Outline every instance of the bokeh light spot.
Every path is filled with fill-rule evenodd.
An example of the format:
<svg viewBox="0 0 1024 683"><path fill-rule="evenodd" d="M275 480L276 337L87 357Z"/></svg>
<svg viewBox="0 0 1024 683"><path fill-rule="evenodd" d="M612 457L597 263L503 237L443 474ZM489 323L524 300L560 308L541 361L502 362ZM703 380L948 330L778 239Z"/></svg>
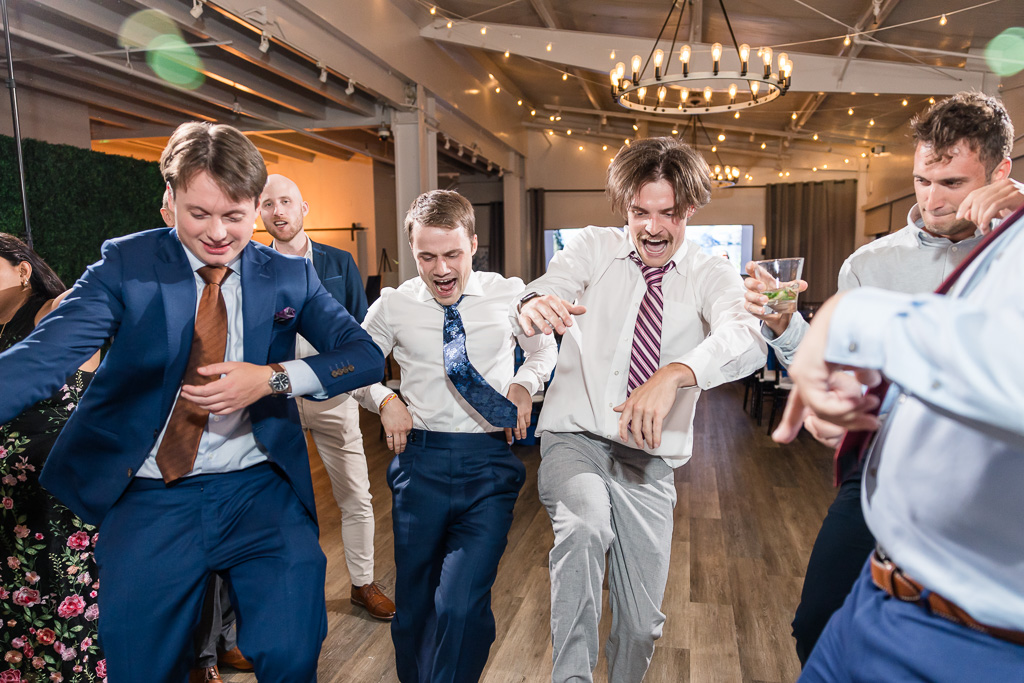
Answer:
<svg viewBox="0 0 1024 683"><path fill-rule="evenodd" d="M1024 28L1016 27L1011 27L1002 32L990 41L985 49L985 59L990 70L997 75L1005 77L1014 75L1024 70Z"/></svg>

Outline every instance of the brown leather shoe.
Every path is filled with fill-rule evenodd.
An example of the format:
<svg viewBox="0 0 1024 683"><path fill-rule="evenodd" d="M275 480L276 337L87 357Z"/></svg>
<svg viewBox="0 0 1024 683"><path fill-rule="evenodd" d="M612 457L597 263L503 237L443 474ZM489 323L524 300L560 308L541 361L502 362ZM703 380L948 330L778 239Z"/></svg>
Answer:
<svg viewBox="0 0 1024 683"><path fill-rule="evenodd" d="M364 607L372 617L379 619L391 621L395 614L395 604L381 590L376 581L360 587L353 585L351 591L351 603Z"/></svg>
<svg viewBox="0 0 1024 683"><path fill-rule="evenodd" d="M195 668L190 671L189 676L189 683L224 683L216 666L211 667Z"/></svg>
<svg viewBox="0 0 1024 683"><path fill-rule="evenodd" d="M218 665L228 667L242 671L252 671L254 667L252 663L244 656L237 646L218 655Z"/></svg>

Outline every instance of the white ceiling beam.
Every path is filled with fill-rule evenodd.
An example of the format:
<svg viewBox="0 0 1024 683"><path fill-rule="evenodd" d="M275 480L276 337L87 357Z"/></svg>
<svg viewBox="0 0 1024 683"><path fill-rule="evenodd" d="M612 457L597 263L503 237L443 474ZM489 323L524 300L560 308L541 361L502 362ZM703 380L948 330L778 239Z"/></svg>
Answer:
<svg viewBox="0 0 1024 683"><path fill-rule="evenodd" d="M548 0L530 0L530 4L541 19L545 26L550 29L558 29L562 28L557 21L555 17L553 8ZM600 110L602 107L591 83L580 70L574 67L570 67L569 71L575 78L594 109Z"/></svg>
<svg viewBox="0 0 1024 683"><path fill-rule="evenodd" d="M612 45L622 55L640 54L647 55L653 48L652 39L487 23L487 34L480 34L480 24L473 22L455 23L450 30L442 20L421 29L420 35L429 39L488 50L503 51L546 62L561 63L606 74L615 66L608 56ZM871 92L913 95L946 95L982 86L984 72L953 68L925 67L915 64L877 60L854 60L846 71L842 84L838 83L846 61L843 57L800 53L789 53L794 65L790 92ZM710 64L710 44L692 44L694 55L691 65L706 61ZM722 57L722 71L739 70L738 56L728 50ZM668 67L670 73L676 73L678 58L673 55ZM670 41L662 41L658 46L668 51L671 46ZM545 48L549 43L553 46L551 52Z"/></svg>

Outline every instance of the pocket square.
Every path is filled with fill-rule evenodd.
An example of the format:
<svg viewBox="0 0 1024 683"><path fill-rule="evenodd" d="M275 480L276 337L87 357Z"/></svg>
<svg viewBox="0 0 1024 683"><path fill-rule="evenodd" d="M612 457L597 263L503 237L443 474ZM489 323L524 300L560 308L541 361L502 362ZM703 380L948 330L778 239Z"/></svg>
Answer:
<svg viewBox="0 0 1024 683"><path fill-rule="evenodd" d="M291 307L287 307L274 314L274 323L284 323L294 319L296 312L294 308Z"/></svg>

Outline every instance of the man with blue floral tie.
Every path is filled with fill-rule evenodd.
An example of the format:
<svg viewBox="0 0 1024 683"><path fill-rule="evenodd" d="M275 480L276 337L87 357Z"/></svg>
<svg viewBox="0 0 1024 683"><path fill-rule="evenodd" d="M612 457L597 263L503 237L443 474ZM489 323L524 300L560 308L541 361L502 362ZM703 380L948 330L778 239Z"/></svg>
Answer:
<svg viewBox="0 0 1024 683"><path fill-rule="evenodd" d="M496 633L489 597L511 522L513 506L524 480L524 466L509 448L514 438L523 438L529 425L533 393L542 388L553 367L556 353L553 338L516 336L507 315L508 306L522 295L524 285L520 279L471 270L477 242L472 204L455 192L438 190L422 194L411 206L404 222L419 274L396 289L386 288L367 313L363 326L385 354L392 352L401 369L400 396L379 384L353 392L363 407L380 414L388 445L397 454L389 467L388 481L393 493L397 612L392 625L398 677L404 683L452 683L479 679ZM514 372L514 354L517 338L527 355L523 366Z"/></svg>

